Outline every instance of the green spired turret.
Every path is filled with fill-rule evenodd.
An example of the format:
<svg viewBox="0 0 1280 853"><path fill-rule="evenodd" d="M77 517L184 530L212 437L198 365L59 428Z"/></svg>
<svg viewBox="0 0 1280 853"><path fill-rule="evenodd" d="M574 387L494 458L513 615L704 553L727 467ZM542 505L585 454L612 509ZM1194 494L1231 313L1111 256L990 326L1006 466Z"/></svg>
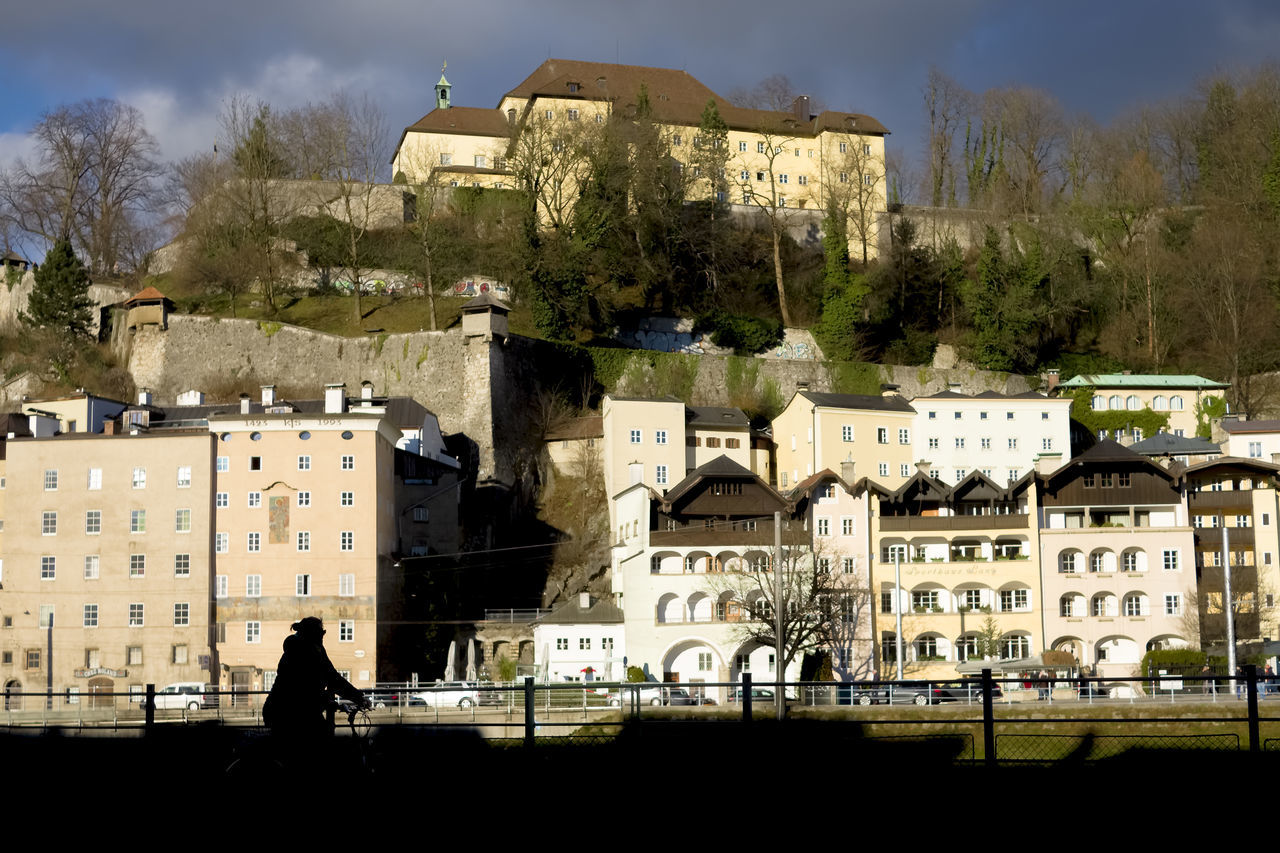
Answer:
<svg viewBox="0 0 1280 853"><path fill-rule="evenodd" d="M436 109L446 109L450 108L450 95L451 85L445 77L444 71L447 66L447 61L442 67L442 73L440 78L435 87L436 95Z"/></svg>

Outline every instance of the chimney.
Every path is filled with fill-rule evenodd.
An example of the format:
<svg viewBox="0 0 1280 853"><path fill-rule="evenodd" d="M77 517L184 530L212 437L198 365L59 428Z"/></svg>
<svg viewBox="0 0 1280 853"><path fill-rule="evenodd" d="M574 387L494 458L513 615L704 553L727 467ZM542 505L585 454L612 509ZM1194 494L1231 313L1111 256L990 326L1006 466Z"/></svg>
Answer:
<svg viewBox="0 0 1280 853"><path fill-rule="evenodd" d="M1061 454L1042 454L1037 456L1034 463L1036 472L1041 475L1047 476L1062 466L1062 459Z"/></svg>
<svg viewBox="0 0 1280 853"><path fill-rule="evenodd" d="M806 122L811 119L810 104L810 98L806 95L799 95L794 99L792 109L795 116L800 122Z"/></svg>
<svg viewBox="0 0 1280 853"><path fill-rule="evenodd" d="M1273 464L1280 464L1280 453L1274 452L1271 455L1271 460Z"/></svg>
<svg viewBox="0 0 1280 853"><path fill-rule="evenodd" d="M240 414L249 414L251 410L251 405L249 395L242 393L240 396Z"/></svg>
<svg viewBox="0 0 1280 853"><path fill-rule="evenodd" d="M852 486L855 481L855 462L850 459L841 462L840 475L842 480L848 485Z"/></svg>
<svg viewBox="0 0 1280 853"><path fill-rule="evenodd" d="M372 404L373 392L373 382L366 380L361 383L361 396L362 402L366 405Z"/></svg>
<svg viewBox="0 0 1280 853"><path fill-rule="evenodd" d="M642 462L634 461L628 464L629 479L631 486L641 482L643 477L643 471L644 467Z"/></svg>
<svg viewBox="0 0 1280 853"><path fill-rule="evenodd" d="M930 475L931 462L927 460L921 460L916 463L917 472L926 476Z"/></svg>
<svg viewBox="0 0 1280 853"><path fill-rule="evenodd" d="M146 388L140 388L138 395L138 404L141 406L150 406L152 403L152 393L150 389Z"/></svg>
<svg viewBox="0 0 1280 853"><path fill-rule="evenodd" d="M264 385L260 386L261 392L261 402L264 409L274 406L276 402L276 396L275 385Z"/></svg>
<svg viewBox="0 0 1280 853"><path fill-rule="evenodd" d="M589 592L581 592L579 595L579 608L584 611L589 609L591 605L591 597Z"/></svg>
<svg viewBox="0 0 1280 853"><path fill-rule="evenodd" d="M203 405L205 401L205 396L203 392L194 389L185 391L179 394L177 398L177 406L192 406Z"/></svg>
<svg viewBox="0 0 1280 853"><path fill-rule="evenodd" d="M1055 368L1047 370L1047 392L1051 394L1057 389L1060 381L1060 377L1059 370Z"/></svg>
<svg viewBox="0 0 1280 853"><path fill-rule="evenodd" d="M104 418L102 433L104 435L113 435L117 434L119 422L116 418Z"/></svg>
<svg viewBox="0 0 1280 853"><path fill-rule="evenodd" d="M346 411L345 383L329 383L325 385L324 410L324 414L338 414Z"/></svg>

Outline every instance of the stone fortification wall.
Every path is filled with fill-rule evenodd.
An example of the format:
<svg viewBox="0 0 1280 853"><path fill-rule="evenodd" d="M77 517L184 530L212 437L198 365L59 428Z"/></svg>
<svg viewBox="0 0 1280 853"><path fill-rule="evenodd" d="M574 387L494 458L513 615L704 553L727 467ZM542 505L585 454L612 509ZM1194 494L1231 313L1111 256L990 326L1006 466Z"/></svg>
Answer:
<svg viewBox="0 0 1280 853"><path fill-rule="evenodd" d="M565 348L515 335L486 342L482 337L465 337L460 330L373 335L360 338L345 338L279 323L171 314L167 332L151 326L116 337L137 387L151 389L160 404L172 403L182 390L203 390L211 400L233 401L240 392L257 398L260 384L277 384L281 397L318 397L325 383L343 381L354 395L362 381L370 380L379 394L412 396L437 414L444 432L465 434L476 446L479 465L477 482L494 479L508 485L532 483L543 426L540 420L549 390L574 391L580 386L587 363L567 355ZM894 382L906 398L942 391L955 382L964 394L992 390L1016 394L1031 387L1026 377L972 370L870 365L840 366L812 360L750 359L758 368L757 389L773 382L785 401L803 382L812 390L875 393L880 382ZM729 357L692 357L698 365L690 402L707 405L730 405Z"/></svg>
<svg viewBox="0 0 1280 853"><path fill-rule="evenodd" d="M35 285L34 273L27 270L12 288L0 284L0 328L11 329L19 324L19 313L26 310L29 297ZM99 309L128 299L134 291L118 285L91 283L88 292L89 297ZM94 310L91 329L96 333L99 326L100 310Z"/></svg>

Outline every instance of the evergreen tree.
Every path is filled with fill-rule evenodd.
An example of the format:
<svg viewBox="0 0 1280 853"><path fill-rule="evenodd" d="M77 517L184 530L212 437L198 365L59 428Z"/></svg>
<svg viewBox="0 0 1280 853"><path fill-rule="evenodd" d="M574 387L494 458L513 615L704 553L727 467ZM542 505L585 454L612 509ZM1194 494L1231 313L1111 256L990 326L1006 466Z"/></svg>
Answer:
<svg viewBox="0 0 1280 853"><path fill-rule="evenodd" d="M65 238L56 242L46 256L45 261L34 273L35 286L28 300L27 310L20 315L23 322L31 326L69 332L72 337L86 337L90 334L94 304L88 295L90 280L86 268L75 254L69 241Z"/></svg>

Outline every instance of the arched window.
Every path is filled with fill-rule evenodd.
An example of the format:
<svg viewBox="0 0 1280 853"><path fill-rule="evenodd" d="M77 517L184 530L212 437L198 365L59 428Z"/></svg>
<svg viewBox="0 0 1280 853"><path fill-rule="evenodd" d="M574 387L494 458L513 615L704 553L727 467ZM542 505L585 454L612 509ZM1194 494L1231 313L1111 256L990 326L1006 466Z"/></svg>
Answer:
<svg viewBox="0 0 1280 853"><path fill-rule="evenodd" d="M1024 635L1007 635L1001 639L1001 659L1013 659L1030 657L1030 639Z"/></svg>
<svg viewBox="0 0 1280 853"><path fill-rule="evenodd" d="M1059 556L1059 573L1077 573L1079 569L1078 559L1080 552L1076 551L1062 551Z"/></svg>
<svg viewBox="0 0 1280 853"><path fill-rule="evenodd" d="M1139 593L1130 593L1124 597L1124 615L1130 617L1149 616L1149 599L1145 594Z"/></svg>
<svg viewBox="0 0 1280 853"><path fill-rule="evenodd" d="M1184 408L1184 402L1182 396L1173 396L1170 401L1170 406L1173 411L1182 411Z"/></svg>
<svg viewBox="0 0 1280 853"><path fill-rule="evenodd" d="M1169 407L1168 400L1162 395L1156 395L1153 399L1153 410L1158 411L1167 411Z"/></svg>
<svg viewBox="0 0 1280 853"><path fill-rule="evenodd" d="M926 660L936 658L938 654L936 637L927 635L918 638L915 644L916 656L917 660Z"/></svg>
<svg viewBox="0 0 1280 853"><path fill-rule="evenodd" d="M1106 399L1101 395L1096 395L1092 397L1092 402L1091 406L1093 410L1106 410Z"/></svg>
<svg viewBox="0 0 1280 853"><path fill-rule="evenodd" d="M1142 408L1140 399L1135 395L1129 395L1126 399L1126 410L1136 411Z"/></svg>
<svg viewBox="0 0 1280 853"><path fill-rule="evenodd" d="M1123 407L1123 402L1120 395L1113 395L1109 397L1108 406L1110 410L1121 410Z"/></svg>

